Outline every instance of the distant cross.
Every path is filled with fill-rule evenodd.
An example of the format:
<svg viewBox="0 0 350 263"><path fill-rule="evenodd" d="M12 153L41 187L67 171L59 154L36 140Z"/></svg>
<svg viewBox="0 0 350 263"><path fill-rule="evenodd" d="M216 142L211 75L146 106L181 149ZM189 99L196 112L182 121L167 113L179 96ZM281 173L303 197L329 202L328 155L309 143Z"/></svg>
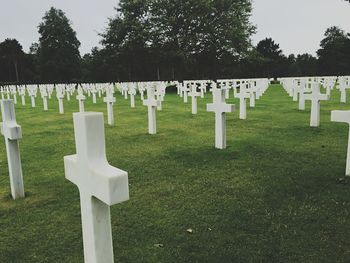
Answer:
<svg viewBox="0 0 350 263"><path fill-rule="evenodd" d="M336 122L342 122L346 123L350 125L350 111L339 111L335 110L331 112L331 121ZM346 175L349 176L350 176L350 133L349 131L348 140L347 154L346 165Z"/></svg>
<svg viewBox="0 0 350 263"><path fill-rule="evenodd" d="M347 96L346 91L347 88L346 84L345 77L339 79L339 88L341 96L340 97L340 102L342 103L346 103L346 94Z"/></svg>
<svg viewBox="0 0 350 263"><path fill-rule="evenodd" d="M47 100L48 94L46 87L47 86L41 86L40 89L40 93L43 100L43 103L44 111L47 111L48 109L48 104Z"/></svg>
<svg viewBox="0 0 350 263"><path fill-rule="evenodd" d="M305 99L307 100L311 100L311 107L310 126L313 127L319 127L320 123L320 101L324 100L328 100L328 96L325 94L321 94L320 91L320 87L319 83L314 82L310 85L312 85L312 93L310 94L305 94Z"/></svg>
<svg viewBox="0 0 350 263"><path fill-rule="evenodd" d="M248 93L249 92L250 103L250 107L255 107L256 91L256 85L255 87L254 82L252 82L248 85L250 86Z"/></svg>
<svg viewBox="0 0 350 263"><path fill-rule="evenodd" d="M241 83L240 86L240 92L238 93L236 93L236 97L239 98L240 102L240 107L239 118L242 119L246 119L246 98L247 100L250 96L250 95L247 89L248 83Z"/></svg>
<svg viewBox="0 0 350 263"><path fill-rule="evenodd" d="M293 82L293 101L296 101L294 102L298 101L298 96L300 89L299 83L299 79L294 79Z"/></svg>
<svg viewBox="0 0 350 263"><path fill-rule="evenodd" d="M107 111L108 123L111 127L112 126L115 124L114 117L113 106L115 102L116 104L116 99L113 95L113 92L111 91L107 91L106 97L103 98L103 100L107 105Z"/></svg>
<svg viewBox="0 0 350 263"><path fill-rule="evenodd" d="M14 105L12 100L0 100L2 116L1 133L4 135L8 162L9 174L10 178L11 192L13 199L21 198L25 196L24 189L22 171L20 155L19 146L19 142L18 140L22 138L22 134L21 127L16 123L16 119L15 114Z"/></svg>
<svg viewBox="0 0 350 263"><path fill-rule="evenodd" d="M197 96L198 98L201 94L201 93L197 91L197 83L196 85L195 83L190 86L190 92L187 94L191 97L192 107L192 114L197 114L198 110L197 103Z"/></svg>
<svg viewBox="0 0 350 263"><path fill-rule="evenodd" d="M130 99L130 104L131 108L135 108L135 101L136 89L134 87L130 87L128 93L129 91Z"/></svg>
<svg viewBox="0 0 350 263"><path fill-rule="evenodd" d="M105 138L103 118L103 113L74 113L73 116L76 147L77 154L64 157L65 177L79 187L81 210L81 214L85 262L98 263L114 263L110 211L110 206L119 203L129 200L128 176L127 172L114 167L108 164L106 157L105 146Z"/></svg>
<svg viewBox="0 0 350 263"><path fill-rule="evenodd" d="M17 104L17 86L13 85L14 86L10 86L10 91L13 96L13 100L14 104Z"/></svg>
<svg viewBox="0 0 350 263"><path fill-rule="evenodd" d="M205 97L206 87L206 83L202 82L200 82L200 87L199 85L200 92L201 96L200 94L201 98L203 98Z"/></svg>
<svg viewBox="0 0 350 263"><path fill-rule="evenodd" d="M97 102L96 96L97 90L95 86L96 85L92 85L90 88L90 92L91 90L93 104L96 104Z"/></svg>
<svg viewBox="0 0 350 263"><path fill-rule="evenodd" d="M21 97L21 101L23 106L25 105L25 97L26 91L25 86L20 86L18 90L18 92Z"/></svg>
<svg viewBox="0 0 350 263"><path fill-rule="evenodd" d="M64 109L63 102L64 94L63 87L59 86L57 86L56 89L56 96L58 100L59 106L59 112L60 114L64 114Z"/></svg>
<svg viewBox="0 0 350 263"><path fill-rule="evenodd" d="M300 81L299 92L299 110L305 110L305 93L306 85L306 81L305 79L301 79Z"/></svg>
<svg viewBox="0 0 350 263"><path fill-rule="evenodd" d="M148 130L149 134L156 134L156 109L159 103L160 102L155 99L155 92L153 87L148 87L147 90L147 99L143 101L143 105L148 107Z"/></svg>
<svg viewBox="0 0 350 263"><path fill-rule="evenodd" d="M78 95L76 97L77 101L78 99L79 105L79 112L83 112L85 111L84 104L85 99L86 101L86 97L83 93L83 91L81 85L78 89Z"/></svg>
<svg viewBox="0 0 350 263"><path fill-rule="evenodd" d="M207 111L214 112L215 114L215 147L219 149L223 149L226 148L226 117L225 113L229 113L234 112L235 108L235 105L225 103L225 90L218 89L214 89L212 90L213 96L213 103L211 104L207 104Z"/></svg>
<svg viewBox="0 0 350 263"><path fill-rule="evenodd" d="M142 102L144 99L144 95L145 89L143 85L144 84L139 83L140 87L139 85L139 91L141 98Z"/></svg>
<svg viewBox="0 0 350 263"><path fill-rule="evenodd" d="M0 87L1 98L3 101L4 97L4 87Z"/></svg>
<svg viewBox="0 0 350 263"><path fill-rule="evenodd" d="M28 86L28 92L31 98L31 107L34 108L35 106L35 99L37 91L37 86L33 85L29 85L31 86Z"/></svg>
<svg viewBox="0 0 350 263"><path fill-rule="evenodd" d="M184 103L188 103L188 94L189 88L188 90L187 84L188 83L184 82L182 88L183 95L184 101Z"/></svg>

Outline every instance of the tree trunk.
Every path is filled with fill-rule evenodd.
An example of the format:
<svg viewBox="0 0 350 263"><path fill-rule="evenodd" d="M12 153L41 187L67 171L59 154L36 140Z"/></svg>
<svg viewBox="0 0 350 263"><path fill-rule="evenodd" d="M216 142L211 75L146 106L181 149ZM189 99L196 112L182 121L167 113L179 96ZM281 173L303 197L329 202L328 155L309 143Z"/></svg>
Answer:
<svg viewBox="0 0 350 263"><path fill-rule="evenodd" d="M158 82L160 79L160 70L158 65L157 67L157 76Z"/></svg>
<svg viewBox="0 0 350 263"><path fill-rule="evenodd" d="M14 62L15 71L17 84L18 82L19 84L19 79L18 68L18 64L16 59Z"/></svg>

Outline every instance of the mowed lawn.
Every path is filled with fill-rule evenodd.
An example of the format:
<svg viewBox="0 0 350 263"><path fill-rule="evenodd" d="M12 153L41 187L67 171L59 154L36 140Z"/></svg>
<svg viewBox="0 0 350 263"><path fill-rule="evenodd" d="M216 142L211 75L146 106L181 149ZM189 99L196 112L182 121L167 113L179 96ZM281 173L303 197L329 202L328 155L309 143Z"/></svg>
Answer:
<svg viewBox="0 0 350 263"><path fill-rule="evenodd" d="M321 102L321 128L309 128L310 108L309 100L305 111L297 110L298 102L293 102L280 85L272 85L257 103L255 108L247 108L247 120L238 120L238 111L227 115L227 150L214 149L214 113L206 112L206 104L212 101L208 92L206 98L198 100L198 115L192 116L190 98L187 105L175 94L167 94L163 103L163 110L157 112L157 135L147 135L147 108L142 105L138 96L135 109L130 108L130 102L117 93L117 103L114 108L116 127L105 126L107 158L112 165L127 171L129 175L130 200L111 207L114 254L116 262L350 262L350 180L344 178L348 135L349 128L347 124L330 122L330 110L350 108L349 104L340 104L339 90L333 90L331 101ZM72 113L78 110L78 103L75 97L69 102L65 101L65 115L59 115L57 101L54 96L49 102L49 111L44 113L41 100L38 95L36 108L31 109L29 96L26 105L16 104L17 121L22 126L23 138L20 143L26 198L15 201L11 199L6 155L3 137L0 144L0 262L83 262L83 249L78 188L64 178L63 156L76 153L75 148ZM104 112L106 121L106 106L99 97L96 105L89 97L85 105L86 110ZM238 99L231 98L226 101L239 107Z"/></svg>

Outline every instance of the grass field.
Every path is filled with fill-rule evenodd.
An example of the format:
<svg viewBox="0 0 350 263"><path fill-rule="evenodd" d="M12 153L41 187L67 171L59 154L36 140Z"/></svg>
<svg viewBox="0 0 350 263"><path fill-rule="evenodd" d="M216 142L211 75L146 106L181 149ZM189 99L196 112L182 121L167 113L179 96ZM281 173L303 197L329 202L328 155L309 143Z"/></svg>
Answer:
<svg viewBox="0 0 350 263"><path fill-rule="evenodd" d="M293 101L279 85L272 85L257 103L255 108L247 110L247 120L238 120L238 112L227 116L227 150L214 150L214 114L205 111L205 105L211 101L210 94L198 101L198 115L192 117L190 99L187 105L175 94L166 95L162 111L157 112L157 135L147 135L147 108L142 106L138 96L135 109L130 108L129 103L118 93L115 108L116 127L105 127L107 155L110 164L129 172L130 201L111 207L115 262L350 262L350 180L344 179L346 151L349 127L343 123L330 123L330 111L336 109L350 109L349 104L340 105L339 92L334 90L330 101L321 103L321 128L309 128L310 102L306 102L306 111L297 111L298 103ZM26 198L15 201L11 199L6 157L3 138L0 144L0 262L83 262L83 254L79 196L77 187L64 178L63 156L75 153L72 113L78 109L78 100L65 101L65 115L58 114L57 99L49 101L49 112L43 112L41 99L37 98L37 107L32 110L28 97L26 106L16 105L17 122L22 126L23 138L20 143ZM86 110L104 112L106 121L106 106L101 99L94 105L89 98L85 105ZM239 105L236 99L230 98L227 102ZM190 227L194 233L186 232Z"/></svg>

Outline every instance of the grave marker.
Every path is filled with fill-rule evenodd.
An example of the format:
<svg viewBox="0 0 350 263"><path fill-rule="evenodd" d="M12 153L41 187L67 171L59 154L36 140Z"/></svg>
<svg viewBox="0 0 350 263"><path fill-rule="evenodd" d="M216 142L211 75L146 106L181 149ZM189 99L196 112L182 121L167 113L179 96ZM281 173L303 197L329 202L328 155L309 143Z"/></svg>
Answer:
<svg viewBox="0 0 350 263"><path fill-rule="evenodd" d="M4 135L7 155L8 163L9 174L10 178L11 192L13 199L25 197L20 155L19 146L19 142L18 140L22 138L22 134L21 127L16 122L15 114L14 105L12 100L0 100L2 116L1 133Z"/></svg>
<svg viewBox="0 0 350 263"><path fill-rule="evenodd" d="M226 117L225 113L229 113L234 112L235 108L235 105L227 104L225 102L225 90L218 89L214 89L212 90L213 96L213 103L211 104L207 104L207 111L210 111L215 113L215 147L219 149L223 149L226 148Z"/></svg>
<svg viewBox="0 0 350 263"><path fill-rule="evenodd" d="M65 177L79 187L81 210L81 214L85 262L98 263L114 263L110 211L110 206L119 203L129 200L128 178L128 174L124 171L109 165L106 157L105 146L105 137L103 119L103 113L74 113L73 116L76 147L77 154L64 157Z"/></svg>

